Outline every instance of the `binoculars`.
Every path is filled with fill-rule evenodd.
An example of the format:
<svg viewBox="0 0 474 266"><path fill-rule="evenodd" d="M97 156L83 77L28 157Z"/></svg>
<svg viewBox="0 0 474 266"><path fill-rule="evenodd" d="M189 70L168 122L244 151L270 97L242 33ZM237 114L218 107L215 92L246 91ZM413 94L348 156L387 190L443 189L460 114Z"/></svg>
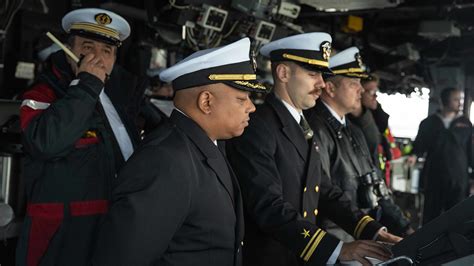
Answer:
<svg viewBox="0 0 474 266"><path fill-rule="evenodd" d="M378 201L381 199L385 199L389 198L389 191L383 179L378 176L375 171L363 175L358 178L359 184L357 191L358 197L358 202L359 208L363 208L372 209L378 206Z"/></svg>

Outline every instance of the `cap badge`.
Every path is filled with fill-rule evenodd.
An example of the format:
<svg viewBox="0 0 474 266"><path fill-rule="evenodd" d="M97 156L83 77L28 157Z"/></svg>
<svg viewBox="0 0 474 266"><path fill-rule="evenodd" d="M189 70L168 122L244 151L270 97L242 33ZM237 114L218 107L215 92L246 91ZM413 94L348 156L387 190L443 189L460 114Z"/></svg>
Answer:
<svg viewBox="0 0 474 266"><path fill-rule="evenodd" d="M355 56L355 58L360 68L363 68L363 65L362 58L359 53L356 53Z"/></svg>
<svg viewBox="0 0 474 266"><path fill-rule="evenodd" d="M97 23L103 25L107 25L111 23L112 22L112 18L108 15L104 13L100 13L95 15L95 19Z"/></svg>
<svg viewBox="0 0 474 266"><path fill-rule="evenodd" d="M331 43L327 41L325 41L320 45L320 49L322 53L322 56L324 60L329 60L331 53Z"/></svg>
<svg viewBox="0 0 474 266"><path fill-rule="evenodd" d="M257 62L255 54L255 51L252 50L250 53L249 58L250 56L250 60L252 64L253 71L256 72L257 68Z"/></svg>

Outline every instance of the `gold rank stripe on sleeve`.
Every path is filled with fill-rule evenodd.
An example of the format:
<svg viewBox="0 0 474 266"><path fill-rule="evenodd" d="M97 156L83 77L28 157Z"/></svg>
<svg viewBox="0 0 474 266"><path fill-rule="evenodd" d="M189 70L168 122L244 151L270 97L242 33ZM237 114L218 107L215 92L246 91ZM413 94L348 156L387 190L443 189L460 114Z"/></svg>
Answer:
<svg viewBox="0 0 474 266"><path fill-rule="evenodd" d="M296 61L305 63L313 65L320 65L318 66L328 67L329 65L329 63L325 61L313 59L303 57L285 53L281 56L284 58L289 59Z"/></svg>
<svg viewBox="0 0 474 266"><path fill-rule="evenodd" d="M88 130L84 135L85 138L93 138L97 137L97 133L96 132L92 130Z"/></svg>
<svg viewBox="0 0 474 266"><path fill-rule="evenodd" d="M318 228L309 241L300 255L300 258L303 258L303 260L308 261L312 255L322 239L326 233L326 232Z"/></svg>
<svg viewBox="0 0 474 266"><path fill-rule="evenodd" d="M312 242L314 241L321 230L322 229L318 229L313 235L302 252L300 255L301 258L303 258L305 254L311 245Z"/></svg>
<svg viewBox="0 0 474 266"><path fill-rule="evenodd" d="M227 81L244 80L256 80L256 74L212 74L208 76L209 80L223 80Z"/></svg>
<svg viewBox="0 0 474 266"><path fill-rule="evenodd" d="M312 245L310 249L304 258L303 258L305 262L309 261L309 260L319 244L323 238L325 236L326 232L321 230L319 234L316 239Z"/></svg>
<svg viewBox="0 0 474 266"><path fill-rule="evenodd" d="M369 222L374 221L374 219L369 216L366 215L359 221L356 227L354 233L354 237L355 235L356 239L359 239L361 234L363 231L365 227Z"/></svg>

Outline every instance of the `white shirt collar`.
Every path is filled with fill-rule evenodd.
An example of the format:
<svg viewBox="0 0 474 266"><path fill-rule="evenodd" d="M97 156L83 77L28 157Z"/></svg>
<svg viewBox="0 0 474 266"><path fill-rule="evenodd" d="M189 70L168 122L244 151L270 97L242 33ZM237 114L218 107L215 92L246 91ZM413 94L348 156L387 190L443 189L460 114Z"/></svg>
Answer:
<svg viewBox="0 0 474 266"><path fill-rule="evenodd" d="M321 102L326 106L329 111L337 120L338 121L343 125L346 126L346 119L344 115L342 118L341 118L334 109L331 108L328 104L323 101Z"/></svg>
<svg viewBox="0 0 474 266"><path fill-rule="evenodd" d="M175 110L179 112L185 116L189 118L189 116L182 111L176 107L174 107L174 111Z"/></svg>
<svg viewBox="0 0 474 266"><path fill-rule="evenodd" d="M289 104L283 100L277 97L284 105L299 125L301 118L301 117L303 114L299 112L298 111L297 109Z"/></svg>
<svg viewBox="0 0 474 266"><path fill-rule="evenodd" d="M445 128L447 129L449 128L452 121L460 116L460 115L451 116L445 117L442 116L440 112L436 113L440 119L441 119L443 123Z"/></svg>

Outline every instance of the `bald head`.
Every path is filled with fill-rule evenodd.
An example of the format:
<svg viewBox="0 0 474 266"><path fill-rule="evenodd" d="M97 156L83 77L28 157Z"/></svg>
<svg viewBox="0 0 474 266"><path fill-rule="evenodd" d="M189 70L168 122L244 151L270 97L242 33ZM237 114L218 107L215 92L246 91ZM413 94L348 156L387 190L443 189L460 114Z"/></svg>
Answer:
<svg viewBox="0 0 474 266"><path fill-rule="evenodd" d="M238 90L222 83L217 83L179 90L175 92L174 102L175 106L197 123L200 127L204 129L209 137L213 140L222 139L226 139L241 135L244 129L248 125L249 115L251 112L255 111L255 107L251 101L249 92Z"/></svg>
<svg viewBox="0 0 474 266"><path fill-rule="evenodd" d="M197 100L199 96L203 91L208 90L210 91L213 88L207 88L207 86L198 86L200 87L195 87L176 91L173 100L176 107L187 114L192 111L192 110L197 108L198 104L197 106L198 101Z"/></svg>

